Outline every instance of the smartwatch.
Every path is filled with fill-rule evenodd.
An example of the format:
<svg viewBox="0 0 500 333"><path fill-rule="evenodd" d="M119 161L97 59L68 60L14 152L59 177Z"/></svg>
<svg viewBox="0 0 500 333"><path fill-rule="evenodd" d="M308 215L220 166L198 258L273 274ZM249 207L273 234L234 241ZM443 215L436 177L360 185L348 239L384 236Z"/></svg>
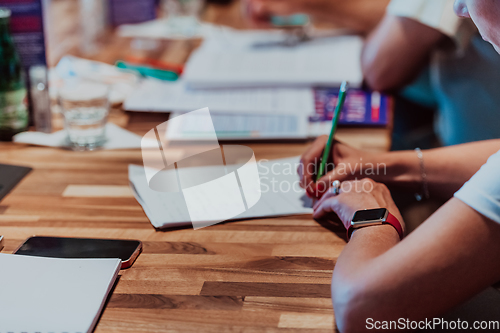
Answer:
<svg viewBox="0 0 500 333"><path fill-rule="evenodd" d="M403 229L398 219L394 216L385 208L375 209L361 210L356 212L347 231L347 236L349 240L352 234L356 230L364 227L380 225L387 224L391 225L395 228L398 233L401 240L403 239L404 235Z"/></svg>

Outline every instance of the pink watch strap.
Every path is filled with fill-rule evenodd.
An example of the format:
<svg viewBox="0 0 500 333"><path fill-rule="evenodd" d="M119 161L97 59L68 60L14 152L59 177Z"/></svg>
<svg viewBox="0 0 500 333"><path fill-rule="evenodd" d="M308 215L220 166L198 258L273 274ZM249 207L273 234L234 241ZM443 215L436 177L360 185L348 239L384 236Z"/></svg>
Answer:
<svg viewBox="0 0 500 333"><path fill-rule="evenodd" d="M400 222L399 221L396 217L389 212L385 223L387 223L393 226L397 231L401 241L404 237L404 232Z"/></svg>
<svg viewBox="0 0 500 333"><path fill-rule="evenodd" d="M385 224L389 224L393 226L396 230L401 240L404 238L404 232L402 228L401 224L397 218L389 212L385 222L383 223ZM350 239L351 235L355 229L351 225L347 231L347 238Z"/></svg>

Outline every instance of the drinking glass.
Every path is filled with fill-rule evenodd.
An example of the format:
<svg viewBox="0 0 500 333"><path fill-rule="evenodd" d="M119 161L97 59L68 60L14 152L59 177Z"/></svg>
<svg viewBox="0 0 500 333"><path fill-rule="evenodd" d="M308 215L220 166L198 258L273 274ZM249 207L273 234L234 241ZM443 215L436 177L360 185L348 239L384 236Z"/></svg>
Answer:
<svg viewBox="0 0 500 333"><path fill-rule="evenodd" d="M178 36L187 38L195 36L199 34L200 27L199 17L204 1L202 0L164 0L164 5L167 15L167 23L173 34Z"/></svg>
<svg viewBox="0 0 500 333"><path fill-rule="evenodd" d="M90 82L72 82L64 85L59 91L58 101L62 111L64 119L64 126L67 133L67 139L71 147L75 150L94 150L102 146L106 142L105 129L109 112L109 87L103 84Z"/></svg>

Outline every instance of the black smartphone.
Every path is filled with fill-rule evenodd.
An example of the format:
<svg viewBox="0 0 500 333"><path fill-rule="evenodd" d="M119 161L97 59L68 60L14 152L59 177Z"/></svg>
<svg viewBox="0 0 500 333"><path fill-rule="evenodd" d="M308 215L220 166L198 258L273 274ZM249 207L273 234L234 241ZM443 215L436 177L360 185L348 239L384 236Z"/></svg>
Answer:
<svg viewBox="0 0 500 333"><path fill-rule="evenodd" d="M59 258L120 258L122 261L121 269L130 268L142 250L142 243L137 240L94 239L84 238L70 238L54 237L34 236L27 239L13 254L33 256Z"/></svg>

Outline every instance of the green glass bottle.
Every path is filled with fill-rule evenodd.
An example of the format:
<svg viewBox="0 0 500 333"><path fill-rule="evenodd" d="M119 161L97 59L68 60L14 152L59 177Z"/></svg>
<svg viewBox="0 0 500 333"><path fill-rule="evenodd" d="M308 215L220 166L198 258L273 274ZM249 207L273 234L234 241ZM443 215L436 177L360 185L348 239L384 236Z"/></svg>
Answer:
<svg viewBox="0 0 500 333"><path fill-rule="evenodd" d="M19 56L14 46L9 27L11 13L9 9L0 8L0 141L10 141L15 134L26 130L28 124L27 91L23 75L23 70Z"/></svg>

